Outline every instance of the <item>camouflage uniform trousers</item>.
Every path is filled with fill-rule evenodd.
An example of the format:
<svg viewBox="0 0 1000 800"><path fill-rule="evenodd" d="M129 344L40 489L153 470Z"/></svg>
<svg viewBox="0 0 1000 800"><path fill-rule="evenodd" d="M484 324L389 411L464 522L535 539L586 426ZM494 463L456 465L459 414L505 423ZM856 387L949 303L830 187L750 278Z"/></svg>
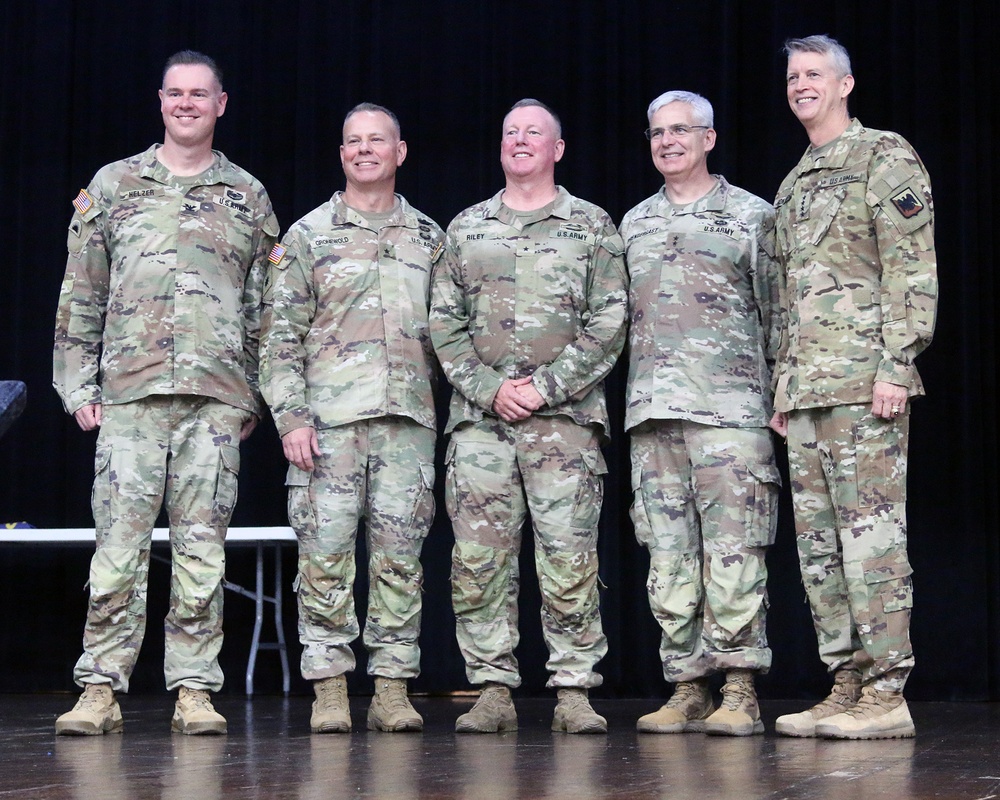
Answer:
<svg viewBox="0 0 1000 800"><path fill-rule="evenodd" d="M664 676L670 682L686 681L734 668L768 671L772 660L765 629L767 599L765 549L775 538L780 477L774 461L773 441L768 428L726 428L678 420L650 420L634 428L631 438L632 482L634 497L631 513L638 541L650 551L650 564L647 585L650 607L662 631L660 650Z"/></svg>
<svg viewBox="0 0 1000 800"><path fill-rule="evenodd" d="M596 687L603 681L593 668L608 651L599 610L597 541L605 468L596 431L561 416L536 416L511 424L492 418L462 425L452 433L447 456L446 504L455 535L451 574L453 607L457 618L457 638L470 683L496 682L515 688L521 683L514 651L519 641L518 627L519 555L523 525L530 510L535 535L535 564L542 597L542 630L548 649L549 687Z"/></svg>
<svg viewBox="0 0 1000 800"><path fill-rule="evenodd" d="M300 668L305 679L317 680L353 671L357 663L350 644L359 637L359 626L354 604L355 552L359 523L366 520L369 580L369 594L363 641L369 653L368 674L396 678L410 678L419 675L420 653L418 641L421 620L423 572L419 554L434 518L434 459L436 432L407 418L390 416L316 430L322 455L315 457L312 473L288 466L288 518L299 539L298 575L296 580L300 640L304 646Z"/></svg>
<svg viewBox="0 0 1000 800"><path fill-rule="evenodd" d="M912 599L911 570L906 553L905 484L909 419L907 413L891 422L871 416L868 404L791 411L788 420L788 451L800 567L817 634L820 657L831 671L852 661L862 668L864 680L882 691L901 691L914 662L909 634Z"/></svg>
<svg viewBox="0 0 1000 800"><path fill-rule="evenodd" d="M224 539L237 496L240 428L250 413L206 397L186 395L158 395L125 404L105 404L97 444L92 504L96 527L97 547L90 569L90 604L84 635L84 651L73 672L77 684L110 683L115 692L126 692L145 632L147 585L152 530L162 504L169 519L172 563L169 610L165 620L165 677L168 691L184 686L218 692L224 679L217 657L222 644L223 579L225 568Z"/></svg>

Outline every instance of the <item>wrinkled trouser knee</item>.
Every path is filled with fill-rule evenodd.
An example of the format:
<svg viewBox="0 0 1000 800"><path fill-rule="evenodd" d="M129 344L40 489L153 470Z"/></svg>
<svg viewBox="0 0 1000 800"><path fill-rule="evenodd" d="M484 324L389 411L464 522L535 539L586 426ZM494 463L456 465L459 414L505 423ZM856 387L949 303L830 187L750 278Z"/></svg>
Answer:
<svg viewBox="0 0 1000 800"><path fill-rule="evenodd" d="M661 629L660 655L666 680L673 682L684 681L731 669L767 671L772 660L765 633L766 579L765 548L774 541L780 478L775 465L770 432L759 428L723 428L678 420L653 420L636 427L631 433L633 503L631 513L638 541L650 550L650 566L647 581L650 608Z"/></svg>
<svg viewBox="0 0 1000 800"><path fill-rule="evenodd" d="M165 621L165 680L170 691L182 685L213 691L221 689L223 677L217 658L221 647L225 533L236 501L239 464L239 429L249 413L207 398L187 396L154 396L128 404L106 405L97 447L92 502L97 533L97 549L91 565L89 613L84 635L84 652L73 671L77 683L110 683L115 691L126 692L145 630L147 582L152 529L162 504L169 521L172 564L169 611Z"/></svg>
<svg viewBox="0 0 1000 800"><path fill-rule="evenodd" d="M519 586L518 560L522 530L530 510L534 530L536 568L542 593L542 629L549 652L549 686L598 686L602 679L593 669L608 649L599 614L597 535L605 467L594 432L560 417L534 417L511 426L493 419L454 430L447 454L446 500L456 539L452 563L452 592L459 644L471 683L496 682L515 687L521 683L514 651L518 643L517 597Z"/></svg>
<svg viewBox="0 0 1000 800"><path fill-rule="evenodd" d="M889 422L872 416L866 404L790 412L789 417L789 461L796 520L797 544L803 581L812 611L821 657L832 671L853 660L863 668L864 679L880 690L901 691L914 662L909 632L912 597L911 571L906 552L905 484L908 432L908 414Z"/></svg>
<svg viewBox="0 0 1000 800"><path fill-rule="evenodd" d="M317 431L321 453L311 473L290 466L287 479L289 520L299 539L299 573L296 580L300 639L304 647L301 662L302 676L312 681L352 671L357 663L351 645L360 633L354 603L355 549L358 526L364 521L367 531L369 594L363 641L369 653L368 674L407 679L419 675L420 650L418 642L421 620L423 573L419 555L434 516L434 432L405 418L387 417Z"/></svg>

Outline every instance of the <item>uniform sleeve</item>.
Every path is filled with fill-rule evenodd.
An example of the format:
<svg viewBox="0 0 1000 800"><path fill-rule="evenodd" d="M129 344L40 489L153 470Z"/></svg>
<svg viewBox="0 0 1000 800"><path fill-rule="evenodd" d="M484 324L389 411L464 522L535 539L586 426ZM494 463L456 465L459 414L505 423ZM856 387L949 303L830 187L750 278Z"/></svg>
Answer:
<svg viewBox="0 0 1000 800"><path fill-rule="evenodd" d="M264 211L252 262L246 276L242 301L245 331L244 338L244 361L247 381L254 398L257 416L263 416L263 404L260 387L259 364L259 355L261 332L262 304L262 296L270 265L269 256L277 240L279 225L266 191L261 188L260 197Z"/></svg>
<svg viewBox="0 0 1000 800"><path fill-rule="evenodd" d="M84 406L101 402L100 364L105 317L109 294L110 264L107 246L106 215L104 197L96 180L81 194L76 203L91 203L83 212L76 210L71 220L68 233L68 259L59 297L55 328L53 364L53 384L68 414L72 414Z"/></svg>
<svg viewBox="0 0 1000 800"><path fill-rule="evenodd" d="M609 219L597 239L588 278L587 307L583 315L583 326L578 336L549 364L538 368L533 375L533 384L551 408L573 397L583 396L604 379L613 367L623 349L627 335L628 283L623 257L624 247L622 238Z"/></svg>
<svg viewBox="0 0 1000 800"><path fill-rule="evenodd" d="M431 340L442 369L451 384L468 400L486 411L491 411L494 399L505 378L503 374L483 362L475 350L470 331L470 314L467 293L454 231L449 228L443 253L434 267L429 322Z"/></svg>
<svg viewBox="0 0 1000 800"><path fill-rule="evenodd" d="M882 272L880 290L883 350L875 380L911 387L914 380L914 359L931 341L935 324L937 300L936 256L933 235L933 206L929 178L917 154L897 141L895 146L875 152L869 179L867 201L872 207Z"/></svg>
<svg viewBox="0 0 1000 800"><path fill-rule="evenodd" d="M780 269L776 251L775 216L772 209L767 209L761 220L757 233L756 249L753 270L753 287L756 304L759 312L764 339L764 356L772 371L778 355L783 327L779 286Z"/></svg>
<svg viewBox="0 0 1000 800"><path fill-rule="evenodd" d="M264 292L261 340L261 386L264 398L272 412L279 434L283 436L291 430L315 425L313 415L308 403L305 374L307 357L305 343L317 310L317 297L312 281L311 265L307 264L302 247L294 235L288 234L282 244L287 249L278 263L270 265L267 287Z"/></svg>

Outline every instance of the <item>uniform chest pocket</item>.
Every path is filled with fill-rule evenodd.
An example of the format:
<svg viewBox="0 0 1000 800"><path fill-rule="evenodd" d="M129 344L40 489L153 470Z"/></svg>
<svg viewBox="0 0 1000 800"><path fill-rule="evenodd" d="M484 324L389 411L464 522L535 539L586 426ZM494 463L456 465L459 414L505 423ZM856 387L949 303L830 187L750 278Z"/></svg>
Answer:
<svg viewBox="0 0 1000 800"><path fill-rule="evenodd" d="M847 189L842 187L831 192L820 192L814 196L812 202L813 208L818 209L818 213L810 215L815 217L815 226L810 237L810 243L817 247L826 235L832 223L839 211L847 194Z"/></svg>

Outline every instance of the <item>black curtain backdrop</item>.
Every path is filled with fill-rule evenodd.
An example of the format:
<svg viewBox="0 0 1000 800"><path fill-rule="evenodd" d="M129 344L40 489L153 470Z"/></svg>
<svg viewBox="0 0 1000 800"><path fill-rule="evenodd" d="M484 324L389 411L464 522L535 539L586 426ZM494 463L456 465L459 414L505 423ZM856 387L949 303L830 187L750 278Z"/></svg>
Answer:
<svg viewBox="0 0 1000 800"><path fill-rule="evenodd" d="M916 573L913 636L918 662L908 688L912 699L1000 700L1000 628L998 606L996 343L993 234L996 201L993 3L985 2L735 2L441 2L293 0L273 4L223 0L70 2L9 0L0 14L0 193L5 235L0 314L0 379L20 379L29 385L28 410L0 442L0 523L24 520L38 527L90 527L89 502L94 443L62 410L50 383L52 330L73 196L103 164L141 151L163 135L156 94L163 62L172 52L191 47L213 55L224 70L230 106L217 128L216 146L266 184L284 230L343 184L337 152L343 115L360 100L383 103L398 113L410 154L399 174L398 191L444 226L463 208L492 194L503 184L497 153L501 120L508 106L525 95L543 99L561 114L567 148L556 178L572 192L605 207L616 220L660 185L643 136L647 102L668 88L698 91L714 102L718 140L709 168L769 201L808 143L784 99L782 43L787 37L829 32L849 48L857 81L850 107L867 126L897 130L913 144L930 170L936 203L941 302L935 342L919 361L929 395L914 404L909 482L910 555ZM85 610L88 551L46 547L0 551L0 691L72 690L71 667L78 655ZM630 497L627 442L622 430L625 368L620 363L606 385L614 423L600 545L604 619L611 651L601 665L605 696L656 696L664 690L657 654L658 633L645 599L646 555L635 542L628 512ZM775 665L760 685L764 697L807 697L827 687L798 573L787 487L777 543L769 555L770 633ZM439 493L438 518L425 548L424 672L413 688L433 692L467 688L449 601L448 576L451 533ZM245 445L236 525L285 525L284 462L274 427L266 421ZM154 562L149 583L150 630L132 686L135 691L162 691L162 635L169 567ZM520 652L526 692L542 692L546 677L533 570L525 563ZM253 610L244 598L227 596L224 659L229 692L240 692ZM292 549L283 562L295 692L308 689L297 673ZM279 691L276 656L265 652L259 660L258 691ZM243 583L252 580L252 553L230 550L229 577ZM370 689L362 657L351 690Z"/></svg>

